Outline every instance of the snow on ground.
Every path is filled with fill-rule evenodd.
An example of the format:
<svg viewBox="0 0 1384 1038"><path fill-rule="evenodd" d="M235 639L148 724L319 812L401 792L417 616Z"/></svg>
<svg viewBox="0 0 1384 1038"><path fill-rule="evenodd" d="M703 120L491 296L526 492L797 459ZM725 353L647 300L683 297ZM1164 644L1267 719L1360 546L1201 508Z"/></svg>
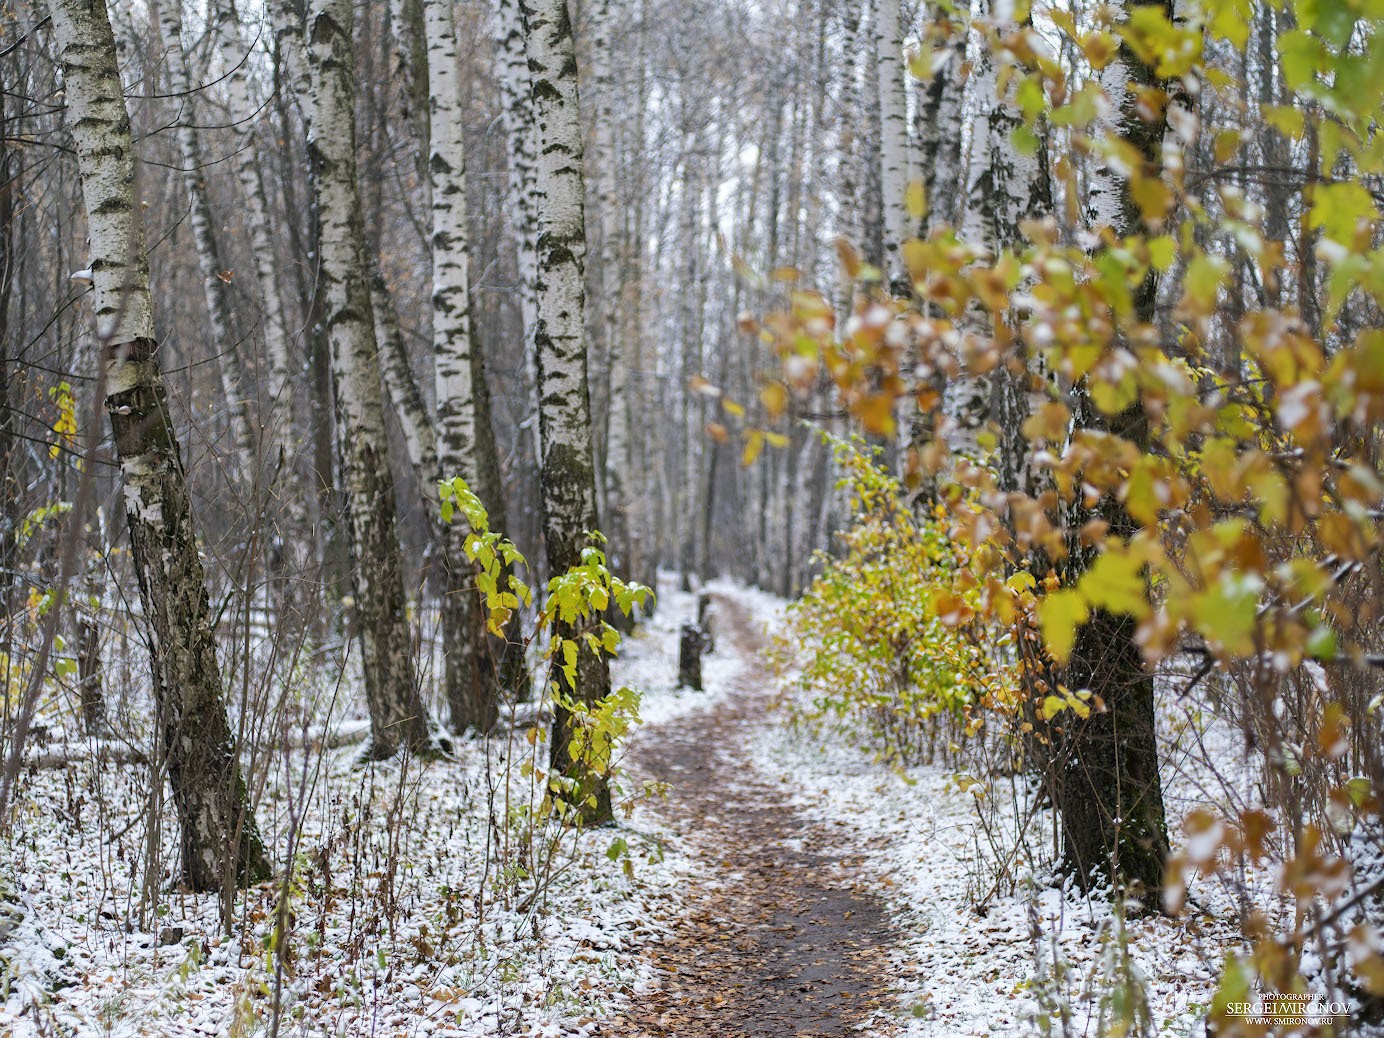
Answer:
<svg viewBox="0 0 1384 1038"><path fill-rule="evenodd" d="M184 894L172 886L177 834L146 765L66 752L67 764L29 769L20 783L14 832L0 849L0 1000L0 1034L188 1036L267 1033L277 1005L283 1035L586 1035L656 981L644 955L680 914L684 884L707 881L705 869L681 842L667 838L654 810L578 837L532 825L531 782L520 769L546 749L518 726L503 738L461 743L454 761L356 766L359 748L278 750L257 788L257 815L284 873L288 831L300 820L288 886L274 882L235 899L229 937L214 896ZM1052 885L1050 822L1018 781L995 783L985 800L947 767L885 767L836 731L802 723L800 711L775 712L754 749L755 761L829 837L830 850L865 851L866 879L887 903L899 936L894 984L909 1037L1033 1034L1043 1016L1067 1008L1076 1034L1089 1033L1116 981L1139 977L1162 1035L1198 1034L1226 948L1235 945L1234 908L1245 890L1259 900L1271 877L1247 875L1239 892L1201 880L1191 887L1194 910L1176 921L1154 916L1122 925L1104 902ZM625 643L613 680L644 691L640 712L648 724L711 708L734 688L747 664L724 635L702 666L706 692L676 689L677 628L696 615L696 598L663 579L657 614ZM1165 778L1171 825L1196 803L1253 798L1253 769L1238 734L1184 697L1167 698ZM335 730L356 723L332 676L301 711ZM780 622L783 603L772 596L717 581L706 590L736 597L769 629ZM1026 838L1004 881L993 863L1019 845ZM144 824L151 803L163 826Z"/></svg>
<svg viewBox="0 0 1384 1038"><path fill-rule="evenodd" d="M612 669L612 682L639 690L643 695L639 711L641 719L645 724L665 722L692 712L711 708L727 694L741 662L721 638L722 651L713 650L703 657L702 672L704 691L677 688L678 638L681 624L697 620L697 594L681 590L675 574L660 574L656 613L624 641L619 660ZM709 624L714 638L718 627L713 604ZM711 592L724 591L726 587L718 582L707 587ZM747 593L737 588L737 596Z"/></svg>
<svg viewBox="0 0 1384 1038"><path fill-rule="evenodd" d="M229 937L215 896L183 893L173 885L177 831L166 802L152 831L143 821L163 787L149 783L147 764L102 762L67 745L63 765L29 769L20 783L14 833L0 852L0 977L0 1034L189 1036L267 1033L277 1008L281 1035L580 1035L590 1033L652 979L641 952L679 912L678 890L692 868L658 833L628 824L574 836L532 824L532 781L521 772L525 761L546 759L546 746L522 726L502 737L459 744L455 759L425 764L399 760L358 768L359 746L281 751L258 789L257 817L289 887L276 880L235 899ZM665 586L659 613L627 646L613 673L616 683L650 688L646 713L662 718L715 701L717 693L676 692L676 625L695 613L695 599ZM337 707L336 678L326 678L313 703L329 729L351 728L359 704ZM735 663L724 654L707 658L707 688L725 687L721 672ZM294 819L300 820L290 870L283 869Z"/></svg>
<svg viewBox="0 0 1384 1038"><path fill-rule="evenodd" d="M896 985L908 1037L1045 1034L1044 1018L1061 1034L1060 1013L1068 1012L1073 1034L1095 1033L1096 1022L1115 985L1131 975L1142 982L1160 1034L1200 1034L1226 949L1237 944L1231 902L1208 883L1193 884L1192 896L1215 913L1192 912L1175 921L1156 915L1120 922L1107 902L1053 882L1051 825L1045 811L1031 811L1032 795L1019 780L997 780L984 795L953 767L886 767L842 733L800 720L811 707L788 691L780 723L766 728L755 750L756 766L781 781L801 810L830 833L833 847L865 855L875 889L886 900L899 932ZM1167 775L1170 820L1204 797L1208 777L1179 757ZM996 860L1014 851L1021 831L1028 850L1011 863L1008 880L997 882ZM1232 765L1235 740L1220 730L1210 732L1231 774L1244 773ZM781 603L759 595L755 609L767 624L781 615ZM1126 947L1133 971L1122 966Z"/></svg>

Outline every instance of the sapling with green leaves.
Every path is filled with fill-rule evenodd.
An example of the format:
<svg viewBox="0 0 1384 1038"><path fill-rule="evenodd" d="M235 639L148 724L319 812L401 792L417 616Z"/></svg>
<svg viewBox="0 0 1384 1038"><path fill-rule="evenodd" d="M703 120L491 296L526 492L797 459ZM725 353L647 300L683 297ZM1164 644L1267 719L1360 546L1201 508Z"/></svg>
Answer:
<svg viewBox="0 0 1384 1038"><path fill-rule="evenodd" d="M628 617L636 606L645 607L654 595L648 586L616 577L609 569L601 535L593 530L577 564L549 579L547 598L539 610L530 643L547 636L543 657L548 672L543 701L566 716L565 739L553 741L539 814L579 825L599 824L613 820L611 789L617 747L638 722L639 692L623 686L591 702L574 694L583 647L600 658L616 655L621 635L605 618L613 607ZM476 566L476 588L487 628L496 635L504 633L517 610L533 605L533 592L518 574L527 561L512 541L490 528L488 512L462 477L440 482L441 514L446 523L462 518L471 527L464 541L465 556Z"/></svg>

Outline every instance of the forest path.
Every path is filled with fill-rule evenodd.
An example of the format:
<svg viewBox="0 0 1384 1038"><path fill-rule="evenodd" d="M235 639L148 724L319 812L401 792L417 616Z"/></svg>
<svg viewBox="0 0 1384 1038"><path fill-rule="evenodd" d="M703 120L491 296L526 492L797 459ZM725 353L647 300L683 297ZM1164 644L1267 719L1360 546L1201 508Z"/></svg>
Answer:
<svg viewBox="0 0 1384 1038"><path fill-rule="evenodd" d="M881 902L866 889L859 856L834 849L828 832L796 813L781 782L767 777L752 764L752 742L766 724L773 681L759 662L760 634L749 610L729 596L718 595L714 612L718 652L734 652L741 662L731 694L715 706L644 730L633 753L632 770L638 778L670 783L669 797L658 812L701 861L708 878L685 889L685 909L672 936L650 953L661 978L660 990L638 998L623 1019L609 1023L603 1033L624 1036L756 1038L894 1033L888 1022L890 929Z"/></svg>

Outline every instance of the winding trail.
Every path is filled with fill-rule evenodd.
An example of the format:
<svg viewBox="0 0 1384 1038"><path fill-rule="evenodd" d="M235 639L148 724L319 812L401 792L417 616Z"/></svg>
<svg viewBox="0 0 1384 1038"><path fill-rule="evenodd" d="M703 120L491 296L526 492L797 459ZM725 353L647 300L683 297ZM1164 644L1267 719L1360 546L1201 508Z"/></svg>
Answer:
<svg viewBox="0 0 1384 1038"><path fill-rule="evenodd" d="M711 878L685 890L686 908L672 937L651 953L663 980L659 990L638 1000L622 1020L607 1022L603 1035L741 1038L784 1038L856 1034L891 1035L895 1029L889 1024L890 932L882 904L867 890L858 870L861 858L833 847L828 833L794 811L782 783L766 777L751 764L751 742L764 725L772 681L758 663L759 635L751 613L729 596L715 598L716 636L745 660L736 689L714 708L648 728L634 751L633 769L637 777L670 783L669 797L658 812L704 864Z"/></svg>

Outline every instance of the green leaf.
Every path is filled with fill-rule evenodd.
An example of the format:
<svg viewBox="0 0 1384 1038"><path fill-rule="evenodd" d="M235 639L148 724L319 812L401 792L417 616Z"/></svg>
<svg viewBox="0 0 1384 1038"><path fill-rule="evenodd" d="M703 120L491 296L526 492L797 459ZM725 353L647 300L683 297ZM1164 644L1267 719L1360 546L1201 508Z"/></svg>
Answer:
<svg viewBox="0 0 1384 1038"><path fill-rule="evenodd" d="M1282 67L1287 85L1294 90L1299 90L1313 82L1321 63L1323 49L1319 41L1305 31L1298 29L1283 34L1279 37L1278 44Z"/></svg>
<svg viewBox="0 0 1384 1038"><path fill-rule="evenodd" d="M1227 1015L1231 1004L1254 1001L1250 993L1251 975L1246 969L1243 961L1233 951L1226 954L1226 960L1221 979L1212 1001L1211 1018L1218 1021L1243 1018L1229 1018Z"/></svg>
<svg viewBox="0 0 1384 1038"><path fill-rule="evenodd" d="M1351 802L1357 809L1363 806L1370 797L1372 792L1372 788L1369 779L1357 776L1346 782L1342 788Z"/></svg>
<svg viewBox="0 0 1384 1038"><path fill-rule="evenodd" d="M1309 227L1322 229L1327 238L1342 244L1352 244L1362 223L1373 222L1379 215L1370 192L1361 183L1347 182L1312 186L1311 195L1312 204L1309 216Z"/></svg>
<svg viewBox="0 0 1384 1038"><path fill-rule="evenodd" d="M1176 243L1172 237L1163 235L1147 240L1151 265L1161 273L1165 273L1171 269L1176 259L1177 248Z"/></svg>
<svg viewBox="0 0 1384 1038"><path fill-rule="evenodd" d="M1254 635L1257 623L1259 593L1263 582L1257 575L1228 572L1220 573L1218 581L1204 592L1194 596L1192 603L1192 615L1194 626L1212 643L1232 656L1250 656L1255 650Z"/></svg>
<svg viewBox="0 0 1384 1038"><path fill-rule="evenodd" d="M1337 639L1335 631L1327 625L1321 625L1313 629L1309 635L1306 646L1308 655L1313 659L1323 662L1329 662L1335 659L1337 655Z"/></svg>
<svg viewBox="0 0 1384 1038"><path fill-rule="evenodd" d="M1231 42L1237 50L1243 51L1248 40L1252 12L1249 0L1221 0L1210 6L1211 14L1209 27L1213 35Z"/></svg>

